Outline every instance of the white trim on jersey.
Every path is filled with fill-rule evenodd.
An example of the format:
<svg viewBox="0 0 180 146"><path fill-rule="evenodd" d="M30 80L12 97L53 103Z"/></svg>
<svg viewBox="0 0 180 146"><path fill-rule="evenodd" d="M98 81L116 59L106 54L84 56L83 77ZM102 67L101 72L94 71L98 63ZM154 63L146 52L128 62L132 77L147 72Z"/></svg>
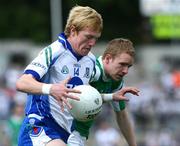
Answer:
<svg viewBox="0 0 180 146"><path fill-rule="evenodd" d="M29 113L28 118L35 118L39 120L41 120L45 117L41 116L40 116L36 114L30 114Z"/></svg>

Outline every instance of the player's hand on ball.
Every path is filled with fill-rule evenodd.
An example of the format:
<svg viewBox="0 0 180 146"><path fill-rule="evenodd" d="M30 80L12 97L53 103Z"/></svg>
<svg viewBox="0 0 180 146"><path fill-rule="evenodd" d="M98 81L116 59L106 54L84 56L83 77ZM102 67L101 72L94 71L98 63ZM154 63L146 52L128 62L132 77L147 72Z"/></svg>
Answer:
<svg viewBox="0 0 180 146"><path fill-rule="evenodd" d="M75 96L71 94L68 93L81 93L81 91L74 89L67 88L66 85L69 81L71 78L69 77L67 78L61 82L57 84L53 84L51 88L50 94L54 97L55 97L57 101L58 101L62 111L64 111L64 104L68 106L68 108L70 108L71 110L72 107L67 100L67 98L70 98L76 100L80 100L79 97Z"/></svg>
<svg viewBox="0 0 180 146"><path fill-rule="evenodd" d="M81 94L75 93L71 93L69 94L77 95L80 99L80 101L73 100L69 98L67 99L72 106L72 108L73 109L69 110L72 116L78 121L85 122L90 121L95 119L97 115L101 112L102 108L102 103L103 103L101 95L98 90L93 87L89 85L78 85L73 88L81 91ZM78 123L81 124L83 123Z"/></svg>
<svg viewBox="0 0 180 146"><path fill-rule="evenodd" d="M125 87L121 89L114 93L113 94L113 100L116 101L122 100L129 101L129 100L125 95L126 93L130 93L134 95L139 96L139 92L141 92L135 87Z"/></svg>

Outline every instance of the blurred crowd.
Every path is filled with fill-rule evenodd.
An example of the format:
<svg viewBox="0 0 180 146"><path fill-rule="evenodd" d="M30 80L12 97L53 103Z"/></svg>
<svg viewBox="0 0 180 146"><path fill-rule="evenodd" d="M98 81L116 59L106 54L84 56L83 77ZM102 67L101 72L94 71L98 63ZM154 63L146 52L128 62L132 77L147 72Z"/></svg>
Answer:
<svg viewBox="0 0 180 146"><path fill-rule="evenodd" d="M17 92L16 89L15 84L18 77L22 74L24 67L26 63L26 59L24 55L16 54L12 54L14 55L10 56L9 61L7 67L3 72L1 77L0 78L0 128L0 146L17 146L17 140L19 129L21 125L23 119L24 113L24 108L26 101L26 94L21 92Z"/></svg>
<svg viewBox="0 0 180 146"><path fill-rule="evenodd" d="M177 65L170 68L170 64L169 64L163 60L160 66L158 71L154 73L154 80L148 81L145 77L135 84L140 90L140 97L134 97L131 95L127 95L131 99L127 103L127 107L132 118L132 121L135 129L138 145L139 146L180 146L180 126L179 128L180 114L180 71ZM17 92L15 88L15 83L17 79L23 72L26 63L26 59L23 55L15 54L10 57L8 66L7 67L0 77L0 142L0 146L17 146L17 139L18 133L24 114L24 108L26 101L26 93ZM98 117L93 128L92 129L92 133L89 140L93 142L89 146L110 146L127 146L126 142L124 142L120 132L117 128L116 124L113 120L113 113L109 104L105 104L102 113Z"/></svg>

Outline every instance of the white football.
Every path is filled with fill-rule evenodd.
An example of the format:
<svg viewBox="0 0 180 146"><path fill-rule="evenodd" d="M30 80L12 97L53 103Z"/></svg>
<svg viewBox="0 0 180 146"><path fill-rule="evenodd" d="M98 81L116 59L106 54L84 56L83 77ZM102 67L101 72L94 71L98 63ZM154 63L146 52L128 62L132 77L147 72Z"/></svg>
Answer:
<svg viewBox="0 0 180 146"><path fill-rule="evenodd" d="M73 88L81 91L81 93L69 93L80 98L80 100L79 101L72 99L68 98L68 102L72 105L72 109L70 111L71 114L76 120L81 121L89 121L94 119L100 112L102 108L102 103L103 103L101 95L98 91L98 90L93 87L89 85L78 85L80 86L76 86Z"/></svg>

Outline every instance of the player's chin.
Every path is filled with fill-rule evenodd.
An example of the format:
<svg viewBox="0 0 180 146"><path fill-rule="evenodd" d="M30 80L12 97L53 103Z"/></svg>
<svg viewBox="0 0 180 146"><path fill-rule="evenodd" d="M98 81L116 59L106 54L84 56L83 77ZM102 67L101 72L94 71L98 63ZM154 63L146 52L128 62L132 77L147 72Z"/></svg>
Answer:
<svg viewBox="0 0 180 146"><path fill-rule="evenodd" d="M85 50L87 51L84 51L80 54L83 56L89 55L87 54L91 51L89 50Z"/></svg>
<svg viewBox="0 0 180 146"><path fill-rule="evenodd" d="M88 55L89 52L86 52L85 54L84 52L82 56L84 56Z"/></svg>
<svg viewBox="0 0 180 146"><path fill-rule="evenodd" d="M122 76L115 76L113 79L116 81L120 81L122 78Z"/></svg>

